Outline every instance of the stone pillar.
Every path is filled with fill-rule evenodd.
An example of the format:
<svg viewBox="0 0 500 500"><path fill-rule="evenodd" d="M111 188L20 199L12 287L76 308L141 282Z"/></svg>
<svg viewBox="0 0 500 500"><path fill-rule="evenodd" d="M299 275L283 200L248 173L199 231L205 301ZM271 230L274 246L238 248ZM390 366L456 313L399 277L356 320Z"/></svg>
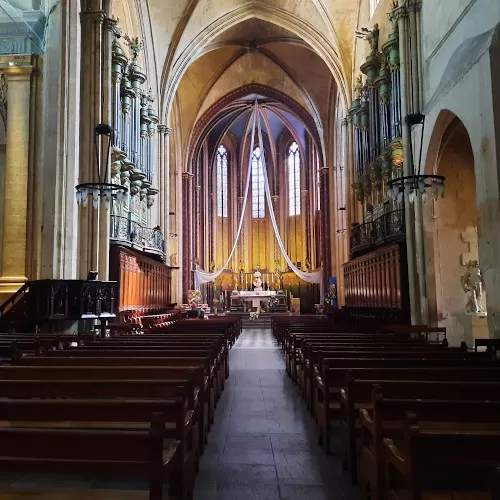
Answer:
<svg viewBox="0 0 500 500"><path fill-rule="evenodd" d="M117 27L117 21L111 18L110 5L110 1L103 1L103 9L104 15L102 37L102 86L101 90L102 94L101 123L113 125L113 93L112 70L112 45ZM110 211L102 205L99 208L99 241L98 262L99 280L109 280L110 228ZM103 180L109 184L111 181L111 147L109 156L106 155L107 147L106 139L104 143L105 146L101 152L101 166L103 170L108 163L108 170L107 175Z"/></svg>
<svg viewBox="0 0 500 500"><path fill-rule="evenodd" d="M411 79L411 70L409 62L409 46L408 42L409 36L408 11L405 6L401 6L393 11L391 15L397 19L399 36L400 69L401 89L401 103L402 131L403 153L404 160L403 171L404 176L412 175L412 170L409 129L406 124L405 119L410 109L411 95L410 97ZM404 196L404 201L406 234L409 290L411 320L413 325L421 322L420 307L417 270L416 265L416 250L414 227L415 214L413 205L409 201L408 197Z"/></svg>
<svg viewBox="0 0 500 500"><path fill-rule="evenodd" d="M103 74L103 59L102 46L103 40L102 27L105 16L100 0L81 0L81 82L80 105L80 183L95 181L97 166L97 161L94 149L94 129L96 124L101 123L102 113L101 109L102 91L101 85ZM98 270L99 250L99 209L94 209L90 200L86 207L81 206L79 214L79 275L81 279L85 279L89 270Z"/></svg>
<svg viewBox="0 0 500 500"><path fill-rule="evenodd" d="M164 235L165 241L165 253L167 260L167 264L170 254L170 204L170 180L169 163L170 165L169 137L172 129L162 124L157 125L159 137L158 144L158 161L159 189L160 193L159 197L160 205L160 226Z"/></svg>
<svg viewBox="0 0 500 500"><path fill-rule="evenodd" d="M193 252L194 264L200 265L202 249L201 242L201 205L200 201L201 191L201 186L199 185L194 186L193 201L194 218L193 225L194 229L193 234ZM228 227L228 234L230 239L230 232Z"/></svg>
<svg viewBox="0 0 500 500"><path fill-rule="evenodd" d="M324 283L326 284L331 272L331 252L330 229L329 220L330 222L330 198L329 177L330 169L327 167L322 167L320 171L321 209L321 236L322 240L321 242L323 266L324 278Z"/></svg>
<svg viewBox="0 0 500 500"><path fill-rule="evenodd" d="M301 259L303 263L305 269L306 260L309 264L311 263L310 256L311 255L310 248L311 235L310 234L310 214L311 212L309 208L309 193L308 189L301 190L302 224L302 231L304 236L303 251L303 259Z"/></svg>
<svg viewBox="0 0 500 500"><path fill-rule="evenodd" d="M28 176L30 120L30 90L32 66L13 66L4 70L4 76L7 82L8 90L7 128L6 149L4 208L2 250L2 261L0 283L0 304L19 289L26 280L27 242L28 190Z"/></svg>
<svg viewBox="0 0 500 500"><path fill-rule="evenodd" d="M182 220L183 250L183 301L186 302L186 294L189 289L192 289L193 278L192 274L193 268L193 250L192 246L193 214L193 209L192 182L193 174L187 171L182 173Z"/></svg>

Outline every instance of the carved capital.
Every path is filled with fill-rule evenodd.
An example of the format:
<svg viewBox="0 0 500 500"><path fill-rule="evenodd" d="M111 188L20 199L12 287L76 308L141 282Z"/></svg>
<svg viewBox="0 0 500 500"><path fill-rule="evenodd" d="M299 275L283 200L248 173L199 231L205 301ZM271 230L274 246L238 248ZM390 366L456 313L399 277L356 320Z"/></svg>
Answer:
<svg viewBox="0 0 500 500"><path fill-rule="evenodd" d="M182 176L183 180L190 181L194 176L195 175L189 172L182 172Z"/></svg>
<svg viewBox="0 0 500 500"><path fill-rule="evenodd" d="M328 175L329 173L329 167L323 167L319 169L320 175L323 176Z"/></svg>
<svg viewBox="0 0 500 500"><path fill-rule="evenodd" d="M195 187L194 185L194 188L196 192L200 192L201 191L201 187L200 185L196 185Z"/></svg>
<svg viewBox="0 0 500 500"><path fill-rule="evenodd" d="M422 4L422 0L408 0L407 3L407 10L411 13L417 12L421 10Z"/></svg>
<svg viewBox="0 0 500 500"><path fill-rule="evenodd" d="M103 29L106 31L112 32L115 36L120 36L120 32L118 27L117 25L118 21L119 20L113 17L109 18L110 17L105 17L103 20Z"/></svg>
<svg viewBox="0 0 500 500"><path fill-rule="evenodd" d="M82 10L80 14L82 18L83 18L87 20L92 23L99 24L103 24L105 18L105 14L104 11L100 10Z"/></svg>
<svg viewBox="0 0 500 500"><path fill-rule="evenodd" d="M167 131L168 127L166 125L162 124L158 124L157 127L157 129L160 134L164 134L168 132Z"/></svg>

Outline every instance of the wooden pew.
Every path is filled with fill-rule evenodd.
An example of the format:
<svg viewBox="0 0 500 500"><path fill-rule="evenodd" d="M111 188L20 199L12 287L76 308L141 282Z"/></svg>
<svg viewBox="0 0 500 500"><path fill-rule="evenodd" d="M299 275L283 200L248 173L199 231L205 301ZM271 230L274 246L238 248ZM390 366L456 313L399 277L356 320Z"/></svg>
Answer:
<svg viewBox="0 0 500 500"><path fill-rule="evenodd" d="M179 443L175 440L165 441L164 432L164 423L156 413L149 429L128 431L95 429L0 428L0 467L3 472L16 473L34 473L99 477L136 478L148 480L149 486L149 500L164 500L164 482L170 478L174 471L175 459Z"/></svg>
<svg viewBox="0 0 500 500"><path fill-rule="evenodd" d="M33 427L54 428L131 430L148 428L153 414L159 414L166 426L162 432L171 439L175 439L179 444L171 490L182 498L188 498L194 489L195 467L195 451L192 446L193 419L187 410L183 398L168 400L125 400L109 399L89 400L85 399L19 400L0 400L0 427Z"/></svg>
<svg viewBox="0 0 500 500"><path fill-rule="evenodd" d="M432 483L444 480L449 484L448 491L463 488L465 481L477 482L484 493L479 496L474 495L477 490L469 491L465 498L473 500L477 498L485 499L492 498L486 493L495 476L496 469L500 463L500 432L498 432L498 424L492 428L476 429L472 432L466 429L455 428L447 429L426 429L425 422L420 422L418 415L412 412L407 412L404 424L402 446L389 438L384 439L385 468L387 480L387 493L385 497L390 500L423 500L425 491L435 491ZM444 498L454 498L450 495Z"/></svg>
<svg viewBox="0 0 500 500"><path fill-rule="evenodd" d="M404 416L406 411L418 412L420 418L426 421L426 428L443 428L442 422L447 422L446 427L450 428L456 426L456 422L498 423L500 429L500 396L498 392L500 384L456 383L430 382L422 383L408 382L392 383L382 382L374 385L372 392L372 409L365 408L361 410L362 449L360 459L360 474L362 489L367 492L372 500L384 500L385 496L383 445L383 438L391 438L397 442L401 441ZM356 461L350 464L354 471ZM496 397L497 401L487 400ZM398 398L404 394L404 398Z"/></svg>
<svg viewBox="0 0 500 500"><path fill-rule="evenodd" d="M479 381L500 381L500 368L488 365L475 367L467 366L468 361L461 362L449 360L385 360L381 362L375 359L370 369L362 364L367 360L353 360L345 362L348 366L333 368L324 368L322 376L316 379L315 416L320 439L326 452L330 453L330 423L340 419L340 397L341 389L347 386L349 379L368 380L415 380L430 381L434 380Z"/></svg>
<svg viewBox="0 0 500 500"><path fill-rule="evenodd" d="M1 366L0 371L0 381L19 381L23 380L34 381L55 380L79 382L84 386L97 380L110 382L153 380L162 384L162 389L166 391L164 397L172 397L177 394L181 385L184 389L184 396L188 409L193 411L197 442L196 447L198 456L203 453L209 428L211 412L210 402L214 399L204 390L205 384L203 368L179 367L129 366L118 367L104 366ZM42 397L63 397L54 395L54 391L43 387L38 395ZM147 397L146 394L135 393L129 397ZM113 397L112 392L106 397ZM2 395L2 388L0 388L0 398ZM116 387L117 391L124 388ZM35 397L33 393L28 397ZM90 395L89 397L103 397Z"/></svg>

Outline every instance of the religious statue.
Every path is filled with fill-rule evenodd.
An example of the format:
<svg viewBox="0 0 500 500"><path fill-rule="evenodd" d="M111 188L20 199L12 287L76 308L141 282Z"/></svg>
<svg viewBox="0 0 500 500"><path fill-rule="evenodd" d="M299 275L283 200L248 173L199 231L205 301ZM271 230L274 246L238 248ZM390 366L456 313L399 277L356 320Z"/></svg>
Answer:
<svg viewBox="0 0 500 500"><path fill-rule="evenodd" d="M461 283L464 290L468 295L466 307L466 314L477 315L486 315L486 311L483 304L484 294L484 280L477 260L469 260L465 274L461 278Z"/></svg>
<svg viewBox="0 0 500 500"><path fill-rule="evenodd" d="M368 41L371 49L371 56L375 56L378 54L379 38L379 25L375 24L372 30L368 30L367 28L363 27L355 32L357 38L360 38Z"/></svg>
<svg viewBox="0 0 500 500"><path fill-rule="evenodd" d="M363 94L363 81L362 76L363 75L359 74L356 79L355 87L354 91L355 95L355 99L361 99Z"/></svg>
<svg viewBox="0 0 500 500"><path fill-rule="evenodd" d="M254 278L253 280L254 290L259 291L263 290L262 289L262 284L261 275L260 271L256 270L253 274Z"/></svg>

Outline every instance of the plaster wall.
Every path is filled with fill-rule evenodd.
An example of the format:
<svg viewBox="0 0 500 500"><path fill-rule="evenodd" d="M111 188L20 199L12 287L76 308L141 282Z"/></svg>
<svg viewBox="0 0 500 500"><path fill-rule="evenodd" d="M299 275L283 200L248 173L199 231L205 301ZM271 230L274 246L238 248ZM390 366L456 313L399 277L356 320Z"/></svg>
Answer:
<svg viewBox="0 0 500 500"><path fill-rule="evenodd" d="M497 225L500 218L498 160L498 150L500 143L500 129L493 116L500 111L500 102L493 102L492 69L490 62L490 53L486 52L461 79L436 101L426 115L426 130L423 140L423 149L424 153L423 164L429 173L435 172L437 165L437 153L433 144L435 138L433 132L439 125L439 120L443 109L451 111L462 121L469 135L474 158L476 189L476 198L479 252L479 261L484 275L486 287L489 325L491 334L500 327L500 296L498 292L500 284L500 232ZM426 205L424 217L428 217L431 207ZM426 248L426 262L428 263L430 249Z"/></svg>
<svg viewBox="0 0 500 500"><path fill-rule="evenodd" d="M457 49L463 44L495 27L500 21L500 2L496 0L455 0L446 2L422 1L422 57L424 84L424 103L428 106L434 107L435 103L429 102L436 99L436 91L442 92L456 84L461 75L455 68L451 67L450 60ZM468 70L467 64L472 65L476 62L475 58L470 59L465 53L458 64L464 64L463 73ZM445 89L439 89L440 84L447 82ZM451 77L452 81L446 82Z"/></svg>
<svg viewBox="0 0 500 500"><path fill-rule="evenodd" d="M302 106L308 109L308 104L305 100L301 91L284 71L272 61L261 54L255 53L247 53L236 61L231 67L226 70L217 83L209 92L199 111L198 116L200 116L222 97L232 91L244 86L256 83L266 85L284 93L293 99ZM252 67L252 71L248 70Z"/></svg>
<svg viewBox="0 0 500 500"><path fill-rule="evenodd" d="M447 327L450 344L459 345L461 341L465 340L463 325L461 318L465 313L466 295L462 289L460 279L466 269L463 265L463 254L467 260L477 259L477 236L472 238L471 246L465 241L461 233L475 229L477 225L476 214L476 192L473 153L465 130L458 130L452 137L442 152L437 173L446 177L446 190L445 197L437 201L435 209L436 217L434 221L435 228L434 239L434 269L438 285L437 296L437 318L439 325Z"/></svg>
<svg viewBox="0 0 500 500"><path fill-rule="evenodd" d="M249 8L265 7L266 10L271 9L285 10L294 17L299 18L306 22L314 29L322 33L327 32L327 27L324 22L314 3L309 0L288 0L285 2L282 0L266 0L265 4L258 2L253 2L249 5L248 0L205 0L198 3L193 13L179 42L176 52L177 57L195 37L206 27L224 15L245 7Z"/></svg>

